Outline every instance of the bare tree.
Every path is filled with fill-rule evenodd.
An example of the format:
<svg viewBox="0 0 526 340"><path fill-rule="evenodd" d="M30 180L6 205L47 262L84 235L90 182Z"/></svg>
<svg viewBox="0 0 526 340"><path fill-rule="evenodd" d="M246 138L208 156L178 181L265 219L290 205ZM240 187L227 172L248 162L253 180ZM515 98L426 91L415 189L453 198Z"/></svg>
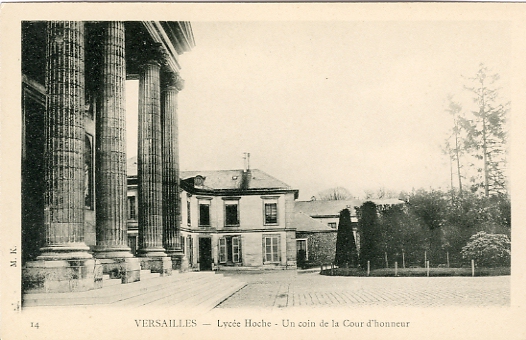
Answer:
<svg viewBox="0 0 526 340"><path fill-rule="evenodd" d="M365 194L365 199L381 199L398 198L400 197L400 193L392 190L386 189L385 187L381 187L381 188L374 190L368 189L364 190Z"/></svg>
<svg viewBox="0 0 526 340"><path fill-rule="evenodd" d="M461 170L462 166L460 160L460 158L464 151L460 143L461 139L462 127L460 123L461 116L463 119L462 112L462 107L460 103L454 101L452 95L449 95L448 98L449 104L446 110L453 118L453 125L450 137L446 140L445 149L444 151L449 155L450 161L456 163L458 183L459 193L462 197L462 175ZM453 172L451 168L451 175L452 189L453 187Z"/></svg>
<svg viewBox="0 0 526 340"><path fill-rule="evenodd" d="M318 193L318 199L321 200L345 200L352 199L352 194L346 189L342 187L337 187L333 188L327 189Z"/></svg>

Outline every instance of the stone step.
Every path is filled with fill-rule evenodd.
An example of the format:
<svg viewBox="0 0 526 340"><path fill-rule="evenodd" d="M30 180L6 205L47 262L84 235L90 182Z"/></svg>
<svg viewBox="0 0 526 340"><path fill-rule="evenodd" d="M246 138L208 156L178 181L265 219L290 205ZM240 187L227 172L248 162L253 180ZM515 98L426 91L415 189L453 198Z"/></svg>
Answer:
<svg viewBox="0 0 526 340"><path fill-rule="evenodd" d="M166 306L177 303L181 301L197 295L201 295L206 292L221 284L222 280L226 280L223 276L215 275L209 275L205 276L201 276L201 279L196 279L186 283L170 287L164 290L160 290L156 292L153 292L147 295L139 296L133 301L133 305L137 306L150 305L166 305ZM126 301L122 302L126 304Z"/></svg>
<svg viewBox="0 0 526 340"><path fill-rule="evenodd" d="M23 307L49 306L84 305L105 304L109 304L139 295L151 291L179 285L184 282L193 280L197 276L193 273L160 277L144 280L126 284L108 286L98 289L81 292L55 293L31 293L23 295ZM208 273L204 274L198 273L199 277L211 276Z"/></svg>
<svg viewBox="0 0 526 340"><path fill-rule="evenodd" d="M215 276L197 273L198 274L186 274L187 279L183 281L178 281L177 284L172 285L160 288L156 287L130 298L114 303L120 305L125 305L131 307L135 306L136 307L151 304L158 304L158 302L173 298L177 299L190 291L196 290L209 285L215 285L218 280Z"/></svg>
<svg viewBox="0 0 526 340"><path fill-rule="evenodd" d="M118 285L122 284L122 280L120 279L107 279L103 278L103 284L102 282L103 287L113 286L114 285Z"/></svg>
<svg viewBox="0 0 526 340"><path fill-rule="evenodd" d="M145 280L153 278L156 278L161 276L160 273L153 273L149 270L140 270L140 280Z"/></svg>
<svg viewBox="0 0 526 340"><path fill-rule="evenodd" d="M212 288L199 294L197 294L177 303L175 306L189 309L210 310L241 289L246 286L246 283L230 278L224 278L219 284Z"/></svg>
<svg viewBox="0 0 526 340"><path fill-rule="evenodd" d="M211 310L236 293L242 289L247 285L245 282L237 282L237 283L220 292L198 304L195 308L201 309L206 311Z"/></svg>
<svg viewBox="0 0 526 340"><path fill-rule="evenodd" d="M151 301L146 304L150 305L169 307L175 307L189 309L199 309L210 310L246 285L246 283L230 278L219 275L213 280L210 280L198 285L182 288L172 295L156 301Z"/></svg>

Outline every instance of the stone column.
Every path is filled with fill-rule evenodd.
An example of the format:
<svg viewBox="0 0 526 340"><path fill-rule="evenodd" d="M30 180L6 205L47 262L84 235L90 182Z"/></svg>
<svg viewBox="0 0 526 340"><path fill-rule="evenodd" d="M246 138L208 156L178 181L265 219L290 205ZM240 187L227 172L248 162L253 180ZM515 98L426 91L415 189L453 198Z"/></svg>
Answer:
<svg viewBox="0 0 526 340"><path fill-rule="evenodd" d="M185 270L188 265L184 257L184 250L182 249L180 227L180 216L179 167L178 121L177 112L178 107L177 102L178 92L182 90L184 82L182 78L177 74L170 72L164 72L161 97L162 150L163 168L163 185L162 189L163 203L163 214L164 236L163 243L167 253L172 258L173 269Z"/></svg>
<svg viewBox="0 0 526 340"><path fill-rule="evenodd" d="M110 21L98 24L101 49L100 67L99 71L98 102L96 114L96 166L95 175L97 180L96 193L96 233L97 245L95 249L95 254L100 260L106 273L112 278L121 278L124 283L139 281L140 265L138 259L132 257L131 250L127 244L127 196L126 139L125 84L126 74L125 51L125 30L123 22Z"/></svg>
<svg viewBox="0 0 526 340"><path fill-rule="evenodd" d="M28 291L47 292L64 292L76 290L88 290L94 288L97 268L87 246L84 241L84 184L85 179L84 166L84 142L85 138L84 119L84 22L53 21L47 23L46 52L46 86L47 97L46 112L44 120L45 130L44 162L45 174L44 221L45 236L44 245L36 261L28 262L23 272L24 289Z"/></svg>
<svg viewBox="0 0 526 340"><path fill-rule="evenodd" d="M145 60L140 70L139 79L138 163L139 239L139 245L138 254L141 258L141 267L165 275L171 274L172 265L163 247L162 190L161 116L160 111L160 70L164 55L159 45L155 45L142 53L150 58Z"/></svg>

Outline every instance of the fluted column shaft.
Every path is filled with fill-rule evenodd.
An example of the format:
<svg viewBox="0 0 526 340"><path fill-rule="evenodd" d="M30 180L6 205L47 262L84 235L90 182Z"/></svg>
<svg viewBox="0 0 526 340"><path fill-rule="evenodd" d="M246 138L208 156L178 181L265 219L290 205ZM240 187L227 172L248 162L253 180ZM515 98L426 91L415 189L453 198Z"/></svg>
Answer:
<svg viewBox="0 0 526 340"><path fill-rule="evenodd" d="M110 21L99 24L101 49L99 95L96 119L96 176L97 180L96 193L96 220L97 258L132 257L130 249L127 245L127 184L126 161L126 127L125 94L126 65L125 60L125 30L123 22Z"/></svg>
<svg viewBox="0 0 526 340"><path fill-rule="evenodd" d="M85 131L84 126L84 91L85 87L84 72L84 22L53 21L47 23L46 58L46 90L47 94L46 113L44 121L45 127L44 165L45 169L45 203L44 218L45 240L41 255L37 258L41 260L87 258L92 257L87 252L88 248L84 242L84 187L85 183L84 156Z"/></svg>
<svg viewBox="0 0 526 340"><path fill-rule="evenodd" d="M183 82L179 75L172 73L166 73L162 94L161 109L162 133L163 178L163 214L164 236L164 246L168 254L181 250L180 233L180 228L179 169L179 157L177 103L178 92L182 89Z"/></svg>
<svg viewBox="0 0 526 340"><path fill-rule="evenodd" d="M139 132L138 143L138 192L139 214L139 246L138 255L148 257L166 256L163 246L162 195L162 168L161 135L160 94L160 63L153 59L144 63L141 69L139 77L139 115L138 128Z"/></svg>

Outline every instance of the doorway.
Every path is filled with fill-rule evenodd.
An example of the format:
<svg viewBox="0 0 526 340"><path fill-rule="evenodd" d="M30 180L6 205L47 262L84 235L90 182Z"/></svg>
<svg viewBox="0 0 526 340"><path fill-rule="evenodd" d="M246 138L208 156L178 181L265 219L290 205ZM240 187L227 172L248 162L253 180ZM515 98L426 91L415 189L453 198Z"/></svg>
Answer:
<svg viewBox="0 0 526 340"><path fill-rule="evenodd" d="M212 243L211 238L207 237L202 237L204 238L199 238L199 267L201 271L208 271L212 270L212 261L213 263L212 254Z"/></svg>

